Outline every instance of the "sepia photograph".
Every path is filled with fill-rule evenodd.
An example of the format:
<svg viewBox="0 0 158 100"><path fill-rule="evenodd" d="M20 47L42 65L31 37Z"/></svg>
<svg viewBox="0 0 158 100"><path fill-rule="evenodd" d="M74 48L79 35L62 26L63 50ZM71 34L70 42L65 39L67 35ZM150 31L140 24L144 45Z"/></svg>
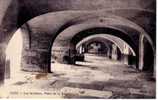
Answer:
<svg viewBox="0 0 158 100"><path fill-rule="evenodd" d="M0 98L9 99L25 98L30 99L38 98L51 99L156 99L156 0L0 0Z"/></svg>

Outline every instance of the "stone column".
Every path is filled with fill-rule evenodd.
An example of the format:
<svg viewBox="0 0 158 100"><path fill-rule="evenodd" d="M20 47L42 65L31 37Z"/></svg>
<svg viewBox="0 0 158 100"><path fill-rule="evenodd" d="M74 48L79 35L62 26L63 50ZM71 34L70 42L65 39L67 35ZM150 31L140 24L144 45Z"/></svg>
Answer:
<svg viewBox="0 0 158 100"><path fill-rule="evenodd" d="M82 45L82 53L85 53L85 47L86 46Z"/></svg>
<svg viewBox="0 0 158 100"><path fill-rule="evenodd" d="M128 65L129 63L128 59L129 60L128 54L129 56L129 48L128 47L124 42L124 46L123 50L124 50L122 55L123 63Z"/></svg>
<svg viewBox="0 0 158 100"><path fill-rule="evenodd" d="M110 45L109 54L109 59L112 59L112 45Z"/></svg>
<svg viewBox="0 0 158 100"><path fill-rule="evenodd" d="M59 63L66 63L68 62L64 60L67 59L64 57L68 57L70 52L69 51L69 47L59 46L55 47L57 46L53 46L52 55L55 56L56 59L55 60Z"/></svg>
<svg viewBox="0 0 158 100"><path fill-rule="evenodd" d="M110 49L108 49L107 52L107 57L111 58L110 57Z"/></svg>
<svg viewBox="0 0 158 100"><path fill-rule="evenodd" d="M0 44L0 86L4 83L5 71L5 63L6 59L5 48L5 44L1 43Z"/></svg>
<svg viewBox="0 0 158 100"><path fill-rule="evenodd" d="M129 61L128 56L127 54L126 54L122 54L122 60L124 64L128 65L128 59Z"/></svg>
<svg viewBox="0 0 158 100"><path fill-rule="evenodd" d="M113 44L112 47L112 59L117 60L117 46Z"/></svg>
<svg viewBox="0 0 158 100"><path fill-rule="evenodd" d="M82 54L83 49L82 46L82 44L79 48L79 54Z"/></svg>
<svg viewBox="0 0 158 100"><path fill-rule="evenodd" d="M31 33L34 35L31 35L31 39L30 39L25 35L23 35L23 43L22 56L21 60L22 59L21 63L22 67L22 70L26 71L39 72L51 72L51 53L50 49L51 43L51 36L48 34L40 33L40 32L36 34L34 33L35 34ZM24 34L27 34L24 32L23 30Z"/></svg>
<svg viewBox="0 0 158 100"><path fill-rule="evenodd" d="M144 39L144 35L142 33L139 38L139 68L137 69L142 70L143 70L144 62L144 45L143 41Z"/></svg>
<svg viewBox="0 0 158 100"><path fill-rule="evenodd" d="M156 53L153 54L155 54L154 57L154 61L153 68L154 66L153 78L156 79Z"/></svg>
<svg viewBox="0 0 158 100"><path fill-rule="evenodd" d="M5 79L9 79L10 77L11 72L9 71L11 71L10 68L10 60L8 59L6 59L5 66Z"/></svg>
<svg viewBox="0 0 158 100"><path fill-rule="evenodd" d="M56 58L56 61L60 63L67 64L74 64L75 62L75 54L76 54L75 50L75 46L68 41L64 40L55 40L57 41L53 44L52 51L53 56L57 57Z"/></svg>
<svg viewBox="0 0 158 100"><path fill-rule="evenodd" d="M51 56L49 51L48 50L36 49L32 50L34 49L24 49L22 53L22 59L21 63L22 67L22 70L26 71L37 72L50 72L50 62Z"/></svg>

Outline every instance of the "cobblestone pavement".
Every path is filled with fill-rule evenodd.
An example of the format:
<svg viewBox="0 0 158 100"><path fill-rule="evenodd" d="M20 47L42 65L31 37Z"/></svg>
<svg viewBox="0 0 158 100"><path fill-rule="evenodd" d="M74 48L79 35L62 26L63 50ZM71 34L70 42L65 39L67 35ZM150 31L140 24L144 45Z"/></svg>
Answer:
<svg viewBox="0 0 158 100"><path fill-rule="evenodd" d="M10 98L23 97L30 97L35 96L33 97L62 98L155 98L156 87L155 84L156 83L152 78L150 73L148 73L140 72L136 70L131 66L126 65L116 61L109 60L108 58L102 57L87 57L85 62L76 62L76 65L71 65L55 63L52 64L52 73L38 73L22 72L18 72L16 77L15 75L11 80L6 80L3 93L0 93L0 95L6 97Z"/></svg>

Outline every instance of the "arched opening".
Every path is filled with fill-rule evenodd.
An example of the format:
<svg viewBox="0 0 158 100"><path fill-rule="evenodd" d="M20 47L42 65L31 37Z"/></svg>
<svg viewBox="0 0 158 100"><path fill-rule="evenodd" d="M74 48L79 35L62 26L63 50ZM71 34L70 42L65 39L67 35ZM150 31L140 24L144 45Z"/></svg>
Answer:
<svg viewBox="0 0 158 100"><path fill-rule="evenodd" d="M116 63L121 61L123 63L121 56L121 52L122 52L118 46L119 45L114 44L112 41L100 38L92 38L92 39L85 41L78 46L76 45L77 52L78 51L80 51L76 53L75 62L76 60L75 64L78 65L82 65L83 67L85 63L88 62L94 63L92 62L97 62L101 61L102 62L106 62L104 61L110 62L110 61L116 64ZM89 35L87 38L90 37Z"/></svg>
<svg viewBox="0 0 158 100"><path fill-rule="evenodd" d="M54 49L51 51L55 51L51 53L53 54L53 55L58 61L59 62L73 64L75 64L75 58L76 60L75 56L76 50L75 44L76 46L78 42L82 40L82 39L91 35L99 34L101 33L113 35L117 37L121 38L132 47L129 48L129 45L127 48L133 51L130 51L133 56L136 56L137 52L138 49L136 45L137 45L135 41L135 44L132 39L127 35L126 35L120 31L114 29L99 27L101 28L97 27L99 28L93 28L84 30L77 33L71 33L74 35L68 35L66 36L62 35L62 33L60 34L59 35L56 39L53 45ZM124 48L123 45L122 48ZM129 56L127 55L126 55L127 57ZM72 58L70 57L71 55L72 57ZM124 44L123 42L122 45ZM134 57L133 60L135 59ZM64 31L63 33L64 34Z"/></svg>
<svg viewBox="0 0 158 100"><path fill-rule="evenodd" d="M98 55L101 54L107 54L107 49L106 45L102 42L98 41L93 41L91 42L86 45L85 44L86 49L85 52ZM77 51L78 51L78 50L77 49Z"/></svg>
<svg viewBox="0 0 158 100"><path fill-rule="evenodd" d="M114 49L114 53L115 52L117 51L117 55L115 55L114 54L116 60L116 58L120 60L121 60L125 63L131 65L135 65L136 66L135 60L136 54L132 48L127 43L121 39L115 36L108 34L98 34L94 35L90 35L81 40L79 43L75 44L76 45L76 49L78 49L80 46L80 51L82 46L83 50L84 49L83 46L85 46L84 42L96 40L96 41L107 40L103 42L105 43L103 44L107 44L109 40L111 43L109 44L112 44L116 45L117 48L115 49L119 49L115 51ZM110 59L113 55L110 54L112 51L110 51L110 48L112 48L112 46L113 45L109 46L108 56ZM126 58L125 55L126 57L127 55L127 59L124 58ZM87 51L85 50L84 50L84 52ZM123 61L125 60L125 62Z"/></svg>

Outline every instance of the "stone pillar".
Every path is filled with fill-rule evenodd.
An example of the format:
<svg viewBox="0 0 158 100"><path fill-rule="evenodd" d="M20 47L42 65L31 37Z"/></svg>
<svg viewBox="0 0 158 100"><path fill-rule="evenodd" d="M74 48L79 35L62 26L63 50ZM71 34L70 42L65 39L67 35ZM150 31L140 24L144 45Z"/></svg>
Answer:
<svg viewBox="0 0 158 100"><path fill-rule="evenodd" d="M112 59L117 60L117 46L113 44L112 47Z"/></svg>
<svg viewBox="0 0 158 100"><path fill-rule="evenodd" d="M53 56L57 57L56 58L56 61L60 63L67 64L74 64L75 62L75 57L76 51L74 50L76 50L74 45L69 42L70 41L62 40L55 40L57 41L53 44L52 51Z"/></svg>
<svg viewBox="0 0 158 100"><path fill-rule="evenodd" d="M110 45L109 54L109 59L112 59L112 45Z"/></svg>
<svg viewBox="0 0 158 100"><path fill-rule="evenodd" d="M123 63L128 65L129 63L129 59L128 54L129 56L129 50L128 46L124 43L123 54L122 55Z"/></svg>
<svg viewBox="0 0 158 100"><path fill-rule="evenodd" d="M82 44L79 48L79 54L82 54L83 49L82 46Z"/></svg>
<svg viewBox="0 0 158 100"><path fill-rule="evenodd" d="M142 33L139 38L139 68L137 69L142 70L143 70L144 62L144 45L143 41L144 39L144 35Z"/></svg>
<svg viewBox="0 0 158 100"><path fill-rule="evenodd" d="M26 71L39 72L51 72L51 52L52 38L52 34L50 34L36 30L36 31L31 28L27 22L24 26L23 25L21 29L22 31L23 41L22 58L21 57L22 61L21 62L22 70Z"/></svg>
<svg viewBox="0 0 158 100"><path fill-rule="evenodd" d="M128 65L128 59L129 61L128 56L127 54L126 54L122 54L122 59L123 63Z"/></svg>
<svg viewBox="0 0 158 100"><path fill-rule="evenodd" d="M1 43L0 44L0 86L4 83L5 71L5 63L6 59L5 48L5 44Z"/></svg>
<svg viewBox="0 0 158 100"><path fill-rule="evenodd" d="M5 66L5 79L9 79L10 77L11 72L10 71L10 60L8 59L6 59Z"/></svg>
<svg viewBox="0 0 158 100"><path fill-rule="evenodd" d="M110 49L108 49L107 52L107 57L111 58L110 57Z"/></svg>
<svg viewBox="0 0 158 100"><path fill-rule="evenodd" d="M85 53L85 47L86 46L82 45L82 53Z"/></svg>
<svg viewBox="0 0 158 100"><path fill-rule="evenodd" d="M49 51L48 50L36 49L32 50L34 49L24 49L22 53L22 59L21 63L22 67L22 70L26 71L37 72L50 72L50 68L51 70L50 66L51 56Z"/></svg>
<svg viewBox="0 0 158 100"><path fill-rule="evenodd" d="M153 68L154 66L153 78L156 79L156 53L153 54L155 54L154 57L154 61Z"/></svg>
<svg viewBox="0 0 158 100"><path fill-rule="evenodd" d="M70 51L69 53L69 49L71 48L62 46L61 48L61 46L55 47L57 46L53 46L52 53L53 57L54 55L56 59L55 60L59 63L67 63L64 58L65 57L67 56L68 58Z"/></svg>

